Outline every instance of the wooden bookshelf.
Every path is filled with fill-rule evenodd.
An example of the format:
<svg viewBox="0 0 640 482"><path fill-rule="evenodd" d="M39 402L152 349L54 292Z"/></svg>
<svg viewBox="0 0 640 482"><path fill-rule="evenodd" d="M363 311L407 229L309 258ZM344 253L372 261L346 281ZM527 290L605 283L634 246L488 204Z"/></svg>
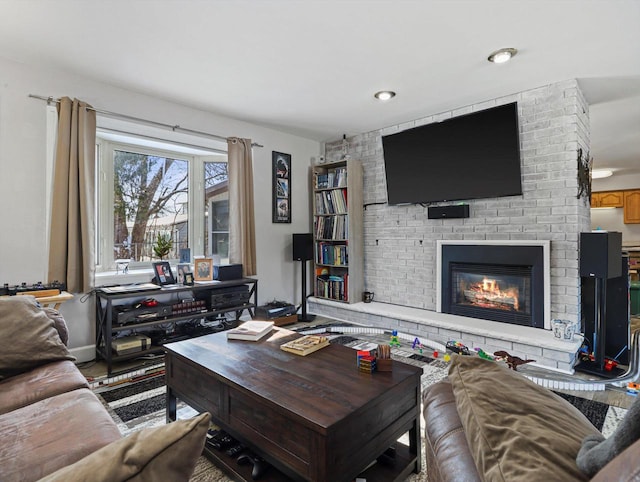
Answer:
<svg viewBox="0 0 640 482"><path fill-rule="evenodd" d="M314 293L316 297L351 303L362 301L362 295L364 284L363 265L363 176L361 163L355 160L348 160L312 166L314 261Z"/></svg>

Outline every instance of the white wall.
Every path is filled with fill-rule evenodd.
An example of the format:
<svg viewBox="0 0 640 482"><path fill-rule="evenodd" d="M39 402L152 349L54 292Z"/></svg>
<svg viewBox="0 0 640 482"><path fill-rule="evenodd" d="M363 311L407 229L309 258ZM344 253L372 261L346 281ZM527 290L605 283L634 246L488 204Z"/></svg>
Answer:
<svg viewBox="0 0 640 482"><path fill-rule="evenodd" d="M617 231L622 233L623 245L630 246L640 246L640 224L625 224L623 216L623 208L616 208L614 209L591 209L591 225L592 229L601 229L611 231ZM624 174L614 173L612 177L601 179L594 179L592 183L592 191L618 190L625 189L640 189L640 174Z"/></svg>
<svg viewBox="0 0 640 482"><path fill-rule="evenodd" d="M276 299L300 303L300 264L291 260L291 233L310 232L309 166L312 158L319 155L321 146L318 142L241 121L223 117L146 95L118 88L63 72L28 66L0 58L0 200L3 231L0 241L0 283L17 284L23 282L47 281L46 224L47 203L45 194L46 150L46 119L44 102L29 98L29 94L58 97L65 96L80 98L97 108L220 135L249 138L265 147L254 149L254 177L257 244L257 268L259 303ZM271 154L273 150L292 154L292 224L271 224ZM61 311L70 326L70 345L81 360L91 354L94 341L94 319L92 302L81 303L79 295L74 300L63 305Z"/></svg>

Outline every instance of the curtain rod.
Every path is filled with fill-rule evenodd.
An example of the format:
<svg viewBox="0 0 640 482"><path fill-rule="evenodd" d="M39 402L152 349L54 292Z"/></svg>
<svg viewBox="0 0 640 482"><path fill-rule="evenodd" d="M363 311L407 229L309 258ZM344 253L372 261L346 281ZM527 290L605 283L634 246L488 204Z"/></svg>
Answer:
<svg viewBox="0 0 640 482"><path fill-rule="evenodd" d="M181 127L178 125L172 125L159 122L136 117L124 114L115 113L110 111L102 110L91 107L90 109L94 111L98 114L129 120L140 122L164 128L170 129L175 132L182 132L209 137L220 140L227 142L228 138L205 132L190 129ZM45 101L49 104L54 103L58 104L60 100L51 96L47 97L31 94L29 94L28 97ZM252 147L264 147L264 146L255 142L252 142Z"/></svg>

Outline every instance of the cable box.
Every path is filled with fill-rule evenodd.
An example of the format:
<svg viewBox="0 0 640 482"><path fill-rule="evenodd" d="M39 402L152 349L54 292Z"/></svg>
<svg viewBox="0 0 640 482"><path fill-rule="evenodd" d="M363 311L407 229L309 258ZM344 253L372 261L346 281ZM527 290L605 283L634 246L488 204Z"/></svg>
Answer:
<svg viewBox="0 0 640 482"><path fill-rule="evenodd" d="M113 322L119 325L128 323L150 321L167 317L172 315L172 306L170 305L159 304L154 306L143 306L139 308L133 308L125 306L115 306L113 312Z"/></svg>

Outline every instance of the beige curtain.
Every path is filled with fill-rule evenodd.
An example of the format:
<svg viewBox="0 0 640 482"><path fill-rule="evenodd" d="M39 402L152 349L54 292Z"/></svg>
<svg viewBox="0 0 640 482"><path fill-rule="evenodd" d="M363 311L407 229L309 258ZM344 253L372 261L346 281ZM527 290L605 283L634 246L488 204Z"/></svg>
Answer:
<svg viewBox="0 0 640 482"><path fill-rule="evenodd" d="M66 282L68 291L75 293L90 291L94 283L95 263L94 241L95 237L94 212L96 113L91 106L83 102L65 97L60 99L58 106L58 128L54 172L48 276L49 281L57 280Z"/></svg>
<svg viewBox="0 0 640 482"><path fill-rule="evenodd" d="M244 276L251 276L257 274L256 263L255 226L253 184L252 153L251 139L229 138L228 144L229 196L229 218L230 226L229 257L231 263L242 263Z"/></svg>

